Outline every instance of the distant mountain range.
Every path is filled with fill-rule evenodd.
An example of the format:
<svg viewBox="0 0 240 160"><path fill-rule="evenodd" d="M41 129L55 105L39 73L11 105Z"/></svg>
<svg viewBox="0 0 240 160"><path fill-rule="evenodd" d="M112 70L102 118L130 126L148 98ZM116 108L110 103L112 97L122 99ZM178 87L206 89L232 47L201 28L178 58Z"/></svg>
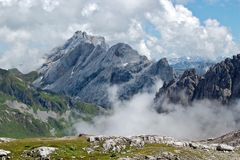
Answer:
<svg viewBox="0 0 240 160"><path fill-rule="evenodd" d="M203 75L210 67L217 63L217 62L212 60L206 59L202 57L196 56L192 56L194 57L185 57L173 58L169 59L169 63L171 67L173 67L174 70L177 75L180 76L184 73L185 70L192 68L194 68L199 75ZM218 61L222 60L219 57Z"/></svg>

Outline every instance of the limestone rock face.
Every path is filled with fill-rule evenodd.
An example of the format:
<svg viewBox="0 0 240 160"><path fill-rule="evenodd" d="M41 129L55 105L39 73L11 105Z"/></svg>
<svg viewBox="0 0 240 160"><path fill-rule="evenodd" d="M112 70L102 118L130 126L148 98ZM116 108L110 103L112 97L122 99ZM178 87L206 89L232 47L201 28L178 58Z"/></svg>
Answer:
<svg viewBox="0 0 240 160"><path fill-rule="evenodd" d="M130 97L144 89L146 90L152 87L156 80L161 79L168 82L174 78L174 71L169 65L166 59L163 59L157 62L153 62L149 60L144 56L138 54L138 52L133 49L127 44L119 43L109 48L103 37L91 36L84 32L76 32L74 36L67 41L64 45L53 50L53 51L48 58L46 63L42 66L39 72L41 76L33 83L35 87L54 92L65 94L69 96L76 97L83 101L106 107L110 107L110 103L108 99L108 95L107 91L110 86L116 85L120 86L118 95L120 99L129 99Z"/></svg>
<svg viewBox="0 0 240 160"><path fill-rule="evenodd" d="M222 103L227 104L231 99L235 99L240 97L240 55L236 55L238 56L233 56L233 58L232 59L228 58L221 62L210 68L200 83L196 90L195 97L195 99L202 99L206 98L211 99L216 99L221 101Z"/></svg>
<svg viewBox="0 0 240 160"><path fill-rule="evenodd" d="M189 105L194 98L195 91L197 86L198 86L199 82L201 79L201 77L197 75L195 69L189 69L191 70L186 70L181 77L177 80L173 80L168 83L164 83L163 87L162 87L156 95L155 102L158 105L157 108L159 112L163 112L159 106L161 106L165 101L169 102L174 103L185 105Z"/></svg>
<svg viewBox="0 0 240 160"><path fill-rule="evenodd" d="M240 98L240 55L235 55L232 59L228 58L221 62L213 66L202 76L197 75L194 69L185 71L181 77L177 80L166 83L159 91L156 96L155 100L157 105L160 106L166 98L170 102L174 103L189 104L195 100L201 100L206 99L219 101L223 104L228 104L239 98Z"/></svg>

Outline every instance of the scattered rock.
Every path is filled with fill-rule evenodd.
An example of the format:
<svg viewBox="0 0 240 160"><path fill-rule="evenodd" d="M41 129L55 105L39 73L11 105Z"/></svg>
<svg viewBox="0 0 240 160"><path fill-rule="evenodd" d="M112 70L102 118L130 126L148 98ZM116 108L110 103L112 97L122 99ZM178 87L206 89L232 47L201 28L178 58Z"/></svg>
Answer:
<svg viewBox="0 0 240 160"><path fill-rule="evenodd" d="M176 155L169 152L163 152L162 154L153 156L148 155L144 156L140 156L131 158L126 157L128 158L121 158L117 160L180 160L180 158Z"/></svg>
<svg viewBox="0 0 240 160"><path fill-rule="evenodd" d="M96 140L95 136L90 136L87 140L90 142L95 142Z"/></svg>
<svg viewBox="0 0 240 160"><path fill-rule="evenodd" d="M175 146L181 147L185 147L189 145L188 144L187 142L176 141L171 142L168 144L171 144Z"/></svg>
<svg viewBox="0 0 240 160"><path fill-rule="evenodd" d="M0 139L0 143L5 143L10 142L15 140L16 139L2 137Z"/></svg>
<svg viewBox="0 0 240 160"><path fill-rule="evenodd" d="M145 158L143 159L148 160L156 160L156 157L152 156L145 156Z"/></svg>
<svg viewBox="0 0 240 160"><path fill-rule="evenodd" d="M194 149L198 149L207 150L205 151L210 150L215 150L216 147L211 145L204 144L191 142L189 143L189 147L190 147Z"/></svg>
<svg viewBox="0 0 240 160"><path fill-rule="evenodd" d="M95 151L93 150L95 149L90 148L86 148L85 151L89 154Z"/></svg>
<svg viewBox="0 0 240 160"><path fill-rule="evenodd" d="M34 149L31 151L31 155L34 156L36 156L42 158L48 158L49 155L57 150L57 148L51 147L39 147Z"/></svg>
<svg viewBox="0 0 240 160"><path fill-rule="evenodd" d="M189 148L190 147L194 149L198 149L200 145L201 144L190 142L189 144Z"/></svg>
<svg viewBox="0 0 240 160"><path fill-rule="evenodd" d="M139 148L143 147L145 143L143 139L139 138L133 138L132 140L131 138L131 142L130 146L133 147L138 147Z"/></svg>
<svg viewBox="0 0 240 160"><path fill-rule="evenodd" d="M111 138L113 139L109 139L104 142L103 145L104 150L107 151L119 152L124 149L126 148L126 143L128 143L124 140L126 139L118 138Z"/></svg>
<svg viewBox="0 0 240 160"><path fill-rule="evenodd" d="M11 153L12 152L0 149L0 158L5 159L9 158L8 157Z"/></svg>
<svg viewBox="0 0 240 160"><path fill-rule="evenodd" d="M177 147L189 147L193 149L198 149L206 151L212 150L223 151L233 151L234 147L224 144L209 144L205 142L196 142L180 141L175 139L171 137L152 135L143 135L139 136L125 137L118 136L120 137L108 136L89 136L87 140L93 144L92 148L93 150L96 148L103 147L104 151L107 152L111 151L112 152L120 152L124 150L127 146L139 148L143 148L145 144L164 144L171 145Z"/></svg>
<svg viewBox="0 0 240 160"><path fill-rule="evenodd" d="M77 136L80 137L86 137L87 135L88 134L81 133Z"/></svg>
<svg viewBox="0 0 240 160"><path fill-rule="evenodd" d="M92 142L97 142L102 141L107 139L107 137L103 136L88 136L87 141ZM109 138L109 137L108 136L108 138Z"/></svg>
<svg viewBox="0 0 240 160"><path fill-rule="evenodd" d="M2 150L1 148L0 153L1 158L2 156L6 156L10 154L12 152L4 150Z"/></svg>
<svg viewBox="0 0 240 160"><path fill-rule="evenodd" d="M234 147L224 144L219 144L216 148L217 151L233 151L234 149Z"/></svg>

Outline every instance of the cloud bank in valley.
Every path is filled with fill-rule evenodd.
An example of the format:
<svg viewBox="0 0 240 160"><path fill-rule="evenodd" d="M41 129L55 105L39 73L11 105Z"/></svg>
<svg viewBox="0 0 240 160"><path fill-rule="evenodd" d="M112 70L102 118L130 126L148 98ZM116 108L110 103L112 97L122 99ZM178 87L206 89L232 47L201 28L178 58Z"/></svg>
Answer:
<svg viewBox="0 0 240 160"><path fill-rule="evenodd" d="M190 107L185 107L180 105L170 104L166 104L163 106L171 112L161 114L157 113L152 106L155 94L154 89L152 93L140 93L128 101L121 101L116 98L117 88L114 87L110 89L109 95L113 105L113 109L109 115L101 116L96 117L91 123L81 122L76 123L75 126L77 133L84 133L96 135L110 135L125 136L140 135L144 134L170 136L181 139L188 139L192 140L209 138L219 136L228 132L239 129L240 125L239 120L240 108L239 104L232 106L226 107L210 101L200 101L196 102Z"/></svg>
<svg viewBox="0 0 240 160"><path fill-rule="evenodd" d="M152 59L158 59L164 57L175 57L200 55L210 58L215 58L218 56L228 56L234 54L238 47L234 41L230 31L216 20L210 19L202 22L192 14L192 12L183 5L189 1L151 0L132 0L128 1L122 0L117 0L113 1L109 0L71 0L67 1L63 0L0 0L0 13L1 17L0 24L0 67L5 68L17 67L23 71L27 72L40 66L43 62L43 56L52 48L62 43L72 35L77 30L82 30L94 34L106 37L108 43L113 44L119 42L129 43L142 54Z"/></svg>

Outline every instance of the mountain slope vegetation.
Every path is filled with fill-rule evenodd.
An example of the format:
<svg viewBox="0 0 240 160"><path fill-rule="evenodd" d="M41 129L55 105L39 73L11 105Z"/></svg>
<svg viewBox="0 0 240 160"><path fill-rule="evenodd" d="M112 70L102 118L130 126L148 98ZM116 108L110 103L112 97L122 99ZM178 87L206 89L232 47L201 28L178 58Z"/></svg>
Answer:
<svg viewBox="0 0 240 160"><path fill-rule="evenodd" d="M100 108L94 105L83 103L77 100L72 99L66 96L60 95L55 94L44 91L34 89L31 85L31 83L37 76L37 72L32 72L28 74L23 74L15 69L10 70L6 70L0 69L0 132L0 136L13 137L28 137L51 136L55 136L66 135L71 132L70 128L74 121L83 119L85 120L89 120L100 112Z"/></svg>

